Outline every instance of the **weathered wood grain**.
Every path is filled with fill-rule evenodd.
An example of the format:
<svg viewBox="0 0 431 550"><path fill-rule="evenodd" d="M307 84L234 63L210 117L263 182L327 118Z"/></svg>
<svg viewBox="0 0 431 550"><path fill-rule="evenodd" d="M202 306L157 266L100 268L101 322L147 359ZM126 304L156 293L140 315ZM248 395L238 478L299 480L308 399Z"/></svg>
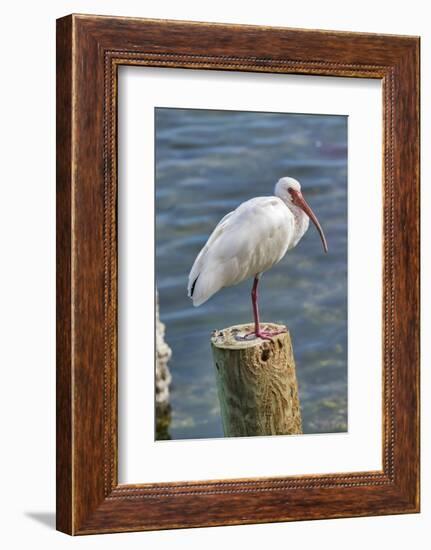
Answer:
<svg viewBox="0 0 431 550"><path fill-rule="evenodd" d="M258 339L244 340L244 335L253 330L253 325L236 325L235 326L215 331L211 339L211 344L224 432L225 436L261 436L302 434L302 424L295 364L290 334L286 332L273 336L270 341ZM265 330L281 330L285 328L279 325L264 323Z"/></svg>
<svg viewBox="0 0 431 550"><path fill-rule="evenodd" d="M246 26L72 15L58 21L57 26L57 447L57 525L60 530L72 534L198 526L414 512L419 510L419 38ZM117 461L117 164L117 67L122 64L152 66L251 72L345 76L383 80L384 129L383 190L384 197L383 319L383 467L380 471L251 479L195 481L118 486Z"/></svg>

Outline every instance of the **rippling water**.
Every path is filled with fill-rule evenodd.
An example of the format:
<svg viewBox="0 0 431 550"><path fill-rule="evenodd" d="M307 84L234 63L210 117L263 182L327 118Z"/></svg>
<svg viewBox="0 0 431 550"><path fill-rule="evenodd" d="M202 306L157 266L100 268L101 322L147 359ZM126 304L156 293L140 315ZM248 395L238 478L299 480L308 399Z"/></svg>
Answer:
<svg viewBox="0 0 431 550"><path fill-rule="evenodd" d="M339 432L347 430L347 118L342 116L285 114L173 109L156 109L156 278L159 291L161 320L166 324L166 338L173 352L169 365L173 379L171 390L172 417L169 432L171 438L223 437L209 340L213 329L251 321L250 281L222 290L202 306L194 309L186 291L188 273L197 254L220 219L242 202L255 196L272 195L275 182L282 176L290 175L301 182L304 195L318 217L327 237L329 254L323 254L320 239L313 224L295 249L291 250L280 263L263 276L260 287L261 320L287 324L292 334L305 433Z"/></svg>

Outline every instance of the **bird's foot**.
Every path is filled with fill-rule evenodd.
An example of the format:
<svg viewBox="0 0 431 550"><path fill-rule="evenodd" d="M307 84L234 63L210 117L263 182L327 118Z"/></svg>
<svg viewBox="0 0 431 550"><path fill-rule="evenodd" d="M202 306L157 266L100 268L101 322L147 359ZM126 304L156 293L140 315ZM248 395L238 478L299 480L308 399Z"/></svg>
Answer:
<svg viewBox="0 0 431 550"><path fill-rule="evenodd" d="M244 335L243 339L246 340L256 339L259 338L263 340L271 340L273 337L287 332L287 328L280 330L261 330L260 327L257 331L253 331L248 333ZM252 339L251 336L255 336Z"/></svg>

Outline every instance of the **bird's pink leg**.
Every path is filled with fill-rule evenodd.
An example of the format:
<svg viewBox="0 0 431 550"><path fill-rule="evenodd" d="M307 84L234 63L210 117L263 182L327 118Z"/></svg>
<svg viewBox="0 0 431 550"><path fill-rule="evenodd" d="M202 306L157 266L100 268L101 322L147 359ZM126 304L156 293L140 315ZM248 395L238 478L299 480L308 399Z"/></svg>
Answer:
<svg viewBox="0 0 431 550"><path fill-rule="evenodd" d="M286 332L286 330L276 331L269 331L261 330L260 325L259 315L258 300L258 290L259 276L255 275L254 281L251 293L254 321L255 326L254 331L247 334L243 337L246 338L254 334L256 338L260 338L266 340L271 340L271 337Z"/></svg>
<svg viewBox="0 0 431 550"><path fill-rule="evenodd" d="M260 322L259 318L258 297L258 286L259 280L258 276L255 276L253 285L251 293L253 312L255 327L254 333L256 337L260 336ZM268 337L264 339L269 339Z"/></svg>

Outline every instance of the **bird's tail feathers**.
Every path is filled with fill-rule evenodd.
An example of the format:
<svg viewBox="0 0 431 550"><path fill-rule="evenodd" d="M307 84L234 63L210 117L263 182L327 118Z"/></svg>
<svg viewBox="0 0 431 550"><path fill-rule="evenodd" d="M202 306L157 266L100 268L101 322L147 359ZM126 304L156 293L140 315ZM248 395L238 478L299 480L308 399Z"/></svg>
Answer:
<svg viewBox="0 0 431 550"><path fill-rule="evenodd" d="M200 306L221 289L220 278L217 269L211 270L205 269L192 280L189 279L188 295L193 301L193 305L196 307Z"/></svg>

